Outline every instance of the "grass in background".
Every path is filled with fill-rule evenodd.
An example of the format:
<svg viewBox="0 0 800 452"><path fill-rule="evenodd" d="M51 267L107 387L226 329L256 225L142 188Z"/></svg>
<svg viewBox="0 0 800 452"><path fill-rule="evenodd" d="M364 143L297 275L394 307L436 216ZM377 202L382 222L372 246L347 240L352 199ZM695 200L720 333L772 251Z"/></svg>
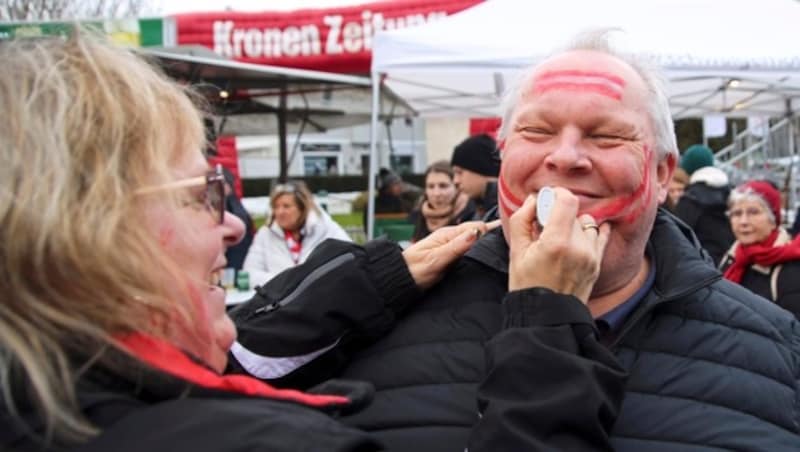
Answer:
<svg viewBox="0 0 800 452"><path fill-rule="evenodd" d="M335 214L331 216L351 237L356 243L364 243L366 239L363 223L363 212L358 211L348 214ZM261 216L252 218L257 231L265 223L266 217Z"/></svg>
<svg viewBox="0 0 800 452"><path fill-rule="evenodd" d="M338 224L344 228L353 227L359 227L363 229L363 212L358 211L347 214L335 214L331 216Z"/></svg>

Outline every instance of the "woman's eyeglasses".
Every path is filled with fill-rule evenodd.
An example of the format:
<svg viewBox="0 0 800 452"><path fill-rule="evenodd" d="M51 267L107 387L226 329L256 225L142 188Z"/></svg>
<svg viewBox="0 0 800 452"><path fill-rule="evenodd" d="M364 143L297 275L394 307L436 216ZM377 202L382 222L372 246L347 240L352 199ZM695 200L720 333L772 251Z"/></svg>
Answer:
<svg viewBox="0 0 800 452"><path fill-rule="evenodd" d="M205 184L205 189L202 202L205 208L212 214L219 224L224 223L225 203L225 180L221 165L217 164L214 169L208 172L205 176L201 176L179 180L162 185L153 187L147 187L137 190L137 194L148 194L159 191L172 189L193 187Z"/></svg>

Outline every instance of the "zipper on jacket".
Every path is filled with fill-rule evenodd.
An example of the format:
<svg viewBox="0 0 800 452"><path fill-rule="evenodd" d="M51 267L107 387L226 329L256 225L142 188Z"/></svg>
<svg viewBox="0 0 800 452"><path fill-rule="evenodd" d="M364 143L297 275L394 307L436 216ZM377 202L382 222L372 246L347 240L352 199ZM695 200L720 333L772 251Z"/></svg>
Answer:
<svg viewBox="0 0 800 452"><path fill-rule="evenodd" d="M278 309L281 305L280 301L276 301L274 302L266 305L253 311L251 314L251 317L259 314L264 313L271 312Z"/></svg>
<svg viewBox="0 0 800 452"><path fill-rule="evenodd" d="M249 319L258 315L272 312L293 301L308 287L324 276L333 271L343 264L355 259L354 253L346 253L335 258L313 270L307 277L303 279L291 293L281 299L265 305L252 311L247 318Z"/></svg>

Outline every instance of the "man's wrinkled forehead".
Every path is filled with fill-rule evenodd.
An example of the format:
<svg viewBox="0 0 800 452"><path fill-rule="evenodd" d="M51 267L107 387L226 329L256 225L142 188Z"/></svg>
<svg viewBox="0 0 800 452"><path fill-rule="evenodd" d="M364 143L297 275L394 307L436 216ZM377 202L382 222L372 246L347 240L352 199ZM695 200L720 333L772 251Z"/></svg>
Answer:
<svg viewBox="0 0 800 452"><path fill-rule="evenodd" d="M530 99L552 91L560 91L574 93L589 93L598 94L617 101L622 101L623 97L638 91L643 86L640 78L633 68L623 61L611 55L597 51L577 50L556 55L544 61L537 66L523 86L522 95L523 99Z"/></svg>

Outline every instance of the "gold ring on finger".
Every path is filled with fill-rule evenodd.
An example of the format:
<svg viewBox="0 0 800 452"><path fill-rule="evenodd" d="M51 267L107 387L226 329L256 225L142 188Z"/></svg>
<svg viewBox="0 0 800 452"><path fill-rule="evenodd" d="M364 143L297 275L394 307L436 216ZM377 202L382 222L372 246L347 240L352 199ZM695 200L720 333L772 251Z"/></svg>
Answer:
<svg viewBox="0 0 800 452"><path fill-rule="evenodd" d="M594 229L594 230L599 232L599 226L595 223L590 223L586 224L582 224L582 230Z"/></svg>

